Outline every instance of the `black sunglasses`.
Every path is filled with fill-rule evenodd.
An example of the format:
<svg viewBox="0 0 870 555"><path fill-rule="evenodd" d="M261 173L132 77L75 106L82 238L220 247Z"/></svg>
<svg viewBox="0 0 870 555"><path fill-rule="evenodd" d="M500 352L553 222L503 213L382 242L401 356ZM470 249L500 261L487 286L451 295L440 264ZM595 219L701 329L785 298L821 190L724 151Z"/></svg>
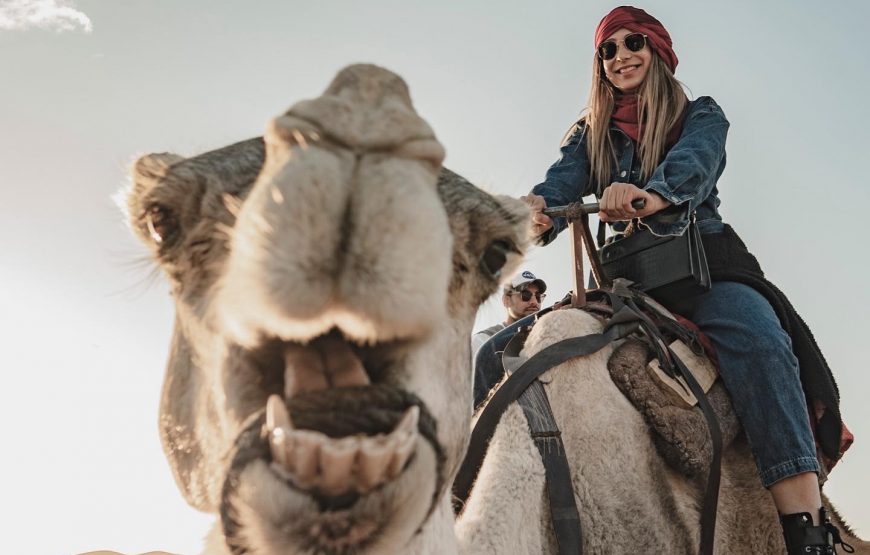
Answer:
<svg viewBox="0 0 870 555"><path fill-rule="evenodd" d="M637 52L643 49L646 44L647 35L639 33L631 33L625 36L621 41L630 52ZM599 45L597 51L600 58L605 61L613 59L616 55L618 50L618 42L614 40L606 40Z"/></svg>
<svg viewBox="0 0 870 555"><path fill-rule="evenodd" d="M518 293L524 303L530 301L533 295L536 299L539 304L542 300L542 299L546 297L546 293L541 293L539 292L533 293L527 289L520 291L514 291L511 293Z"/></svg>

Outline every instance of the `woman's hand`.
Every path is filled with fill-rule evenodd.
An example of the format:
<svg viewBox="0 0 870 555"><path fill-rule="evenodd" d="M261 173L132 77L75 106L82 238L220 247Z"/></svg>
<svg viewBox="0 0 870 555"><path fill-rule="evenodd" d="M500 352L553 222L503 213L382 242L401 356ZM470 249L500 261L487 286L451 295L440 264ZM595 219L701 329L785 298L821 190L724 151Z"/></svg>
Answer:
<svg viewBox="0 0 870 555"><path fill-rule="evenodd" d="M657 193L645 191L631 184L614 182L606 188L599 202L600 207L599 218L605 222L621 221L645 217L655 213L667 207L671 204ZM643 209L635 210L630 204L637 199L642 199L646 202Z"/></svg>
<svg viewBox="0 0 870 555"><path fill-rule="evenodd" d="M531 208L532 234L533 237L537 237L544 233L554 226L551 218L541 212L546 206L546 200L541 196L529 193L528 195L519 198L523 201Z"/></svg>

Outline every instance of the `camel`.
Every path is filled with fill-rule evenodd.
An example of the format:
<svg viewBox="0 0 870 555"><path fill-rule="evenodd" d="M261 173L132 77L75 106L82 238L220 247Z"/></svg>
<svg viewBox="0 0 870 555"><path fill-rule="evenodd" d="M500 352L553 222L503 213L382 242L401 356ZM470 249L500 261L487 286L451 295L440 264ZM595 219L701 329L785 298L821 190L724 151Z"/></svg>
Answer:
<svg viewBox="0 0 870 555"><path fill-rule="evenodd" d="M167 153L145 155L135 162L126 204L131 226L169 279L177 309L160 410L160 437L179 488L190 506L220 515L206 543L204 554L347 554L553 553L555 548L543 486L544 471L521 411L516 405L504 413L464 512L455 519L449 489L466 449L473 417L469 341L476 310L518 267L530 245L528 211L521 201L486 193L442 166L444 151L429 125L414 112L407 87L400 77L376 66L358 65L342 69L320 98L300 102L270 122L263 136L189 158ZM545 374L546 388L562 430L589 553L691 552L697 548L701 485L668 468L655 449L644 421L609 378L606 367L613 345L591 356L575 359ZM783 548L774 508L759 482L746 444L736 440L725 455L717 544L718 552L775 552ZM561 310L542 318L531 333L524 352L531 354L560 339L601 330L601 321L580 310Z"/></svg>

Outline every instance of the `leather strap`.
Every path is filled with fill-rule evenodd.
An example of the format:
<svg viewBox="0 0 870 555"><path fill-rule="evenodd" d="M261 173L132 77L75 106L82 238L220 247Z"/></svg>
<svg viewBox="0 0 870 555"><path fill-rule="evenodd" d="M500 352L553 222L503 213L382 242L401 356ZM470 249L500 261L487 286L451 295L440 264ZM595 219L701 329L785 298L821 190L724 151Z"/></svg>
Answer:
<svg viewBox="0 0 870 555"><path fill-rule="evenodd" d="M712 444L712 456L701 517L701 537L699 551L700 555L712 555L715 541L715 531L721 473L722 443L722 435L718 420L703 389L684 363L669 346L666 346L668 358L670 358L673 370L682 377L697 400L708 427ZM626 306L634 311L642 321L641 327L647 335L656 338L656 343L663 343L657 328L653 322L639 309L631 297L625 299Z"/></svg>
<svg viewBox="0 0 870 555"><path fill-rule="evenodd" d="M502 415L508 406L519 397L532 382L546 371L572 358L589 355L598 351L615 340L626 336L636 330L638 325L636 321L612 326L605 332L562 340L540 351L523 363L495 392L484 408L471 433L470 445L453 485L454 503L463 506L467 500L495 430Z"/></svg>
<svg viewBox="0 0 870 555"><path fill-rule="evenodd" d="M560 555L578 555L582 553L582 534L580 518L573 487L570 470L560 432L555 420L546 392L540 380L535 379L517 401L523 410L531 432L531 436L540 454L545 471L547 492L553 529Z"/></svg>
<svg viewBox="0 0 870 555"><path fill-rule="evenodd" d="M703 555L712 555L715 541L715 531L721 473L722 445L722 436L717 417L714 412L705 393L683 361L669 348L670 353L679 371L697 400L704 416L710 433L712 445L712 458L707 482L703 508L701 518L701 537L699 553Z"/></svg>
<svg viewBox="0 0 870 555"><path fill-rule="evenodd" d="M545 482L550 510L550 520L560 555L582 555L582 532L580 519L573 488L569 465L559 429L554 416L545 390L540 380L536 378L517 400L524 412L532 438L539 452L545 471ZM527 360L520 355L531 328L525 326L505 347L502 358L505 372L512 374Z"/></svg>

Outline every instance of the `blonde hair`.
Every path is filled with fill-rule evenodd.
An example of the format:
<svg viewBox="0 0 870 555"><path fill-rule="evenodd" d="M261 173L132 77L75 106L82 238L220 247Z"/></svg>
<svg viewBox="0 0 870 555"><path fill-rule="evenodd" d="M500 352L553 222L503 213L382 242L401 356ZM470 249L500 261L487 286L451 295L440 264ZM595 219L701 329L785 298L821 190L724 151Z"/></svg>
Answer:
<svg viewBox="0 0 870 555"><path fill-rule="evenodd" d="M644 123L644 134L640 139L638 147L641 164L641 179L646 181L664 156L668 132L680 120L688 101L681 84L657 54L653 53L649 70L638 91L638 121ZM616 154L609 133L611 115L614 109L616 89L605 77L601 59L595 53L593 63L593 80L587 106L580 121L585 121L587 137L587 154L590 164L590 176L599 194L610 184L612 163L616 162Z"/></svg>

